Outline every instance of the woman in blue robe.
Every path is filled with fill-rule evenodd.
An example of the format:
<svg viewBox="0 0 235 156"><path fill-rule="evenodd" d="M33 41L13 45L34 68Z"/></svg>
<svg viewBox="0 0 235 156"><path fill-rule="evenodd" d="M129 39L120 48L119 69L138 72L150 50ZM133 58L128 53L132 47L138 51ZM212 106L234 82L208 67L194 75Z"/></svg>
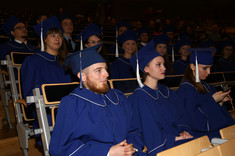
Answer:
<svg viewBox="0 0 235 156"><path fill-rule="evenodd" d="M157 153L169 148L173 147L189 140L193 137L188 132L187 122L184 118L184 116L179 106L177 106L184 103L180 98L175 92L164 85L159 84L158 81L165 78L165 73L166 69L164 65L164 60L162 56L155 50L153 41L152 41L141 49L137 54L132 57L131 61L134 67L135 66L139 64L140 69L145 73L143 77L145 79L143 85L140 81L138 74L137 76L140 85L129 98L133 108L134 114L134 118L133 116L135 126L139 127L142 131L143 140L148 150L147 154L155 156ZM136 62L136 58L138 58L138 64ZM138 67L136 72L138 73Z"/></svg>
<svg viewBox="0 0 235 156"><path fill-rule="evenodd" d="M231 116L228 112L226 108L222 103L230 100L229 95L230 91L224 92L221 91L217 92L213 86L208 84L204 81L210 73L210 69L213 63L213 59L212 52L216 52L216 49L212 48L189 48L188 51L192 52L190 58L190 65L187 69L184 75L184 79L176 93L183 99L184 103L185 115L189 121L189 125L194 133L201 134L203 133L208 135L210 139L214 137L220 137L219 130L223 128L235 124ZM197 60L195 59L197 55ZM198 62L198 65L195 63Z"/></svg>
<svg viewBox="0 0 235 156"><path fill-rule="evenodd" d="M33 89L39 88L41 92L41 85L48 83L63 83L72 82L70 73L65 71L63 63L67 52L65 45L63 34L60 28L56 23L58 21L54 16L43 22L44 28L44 33L45 51L41 51L30 56L26 57L21 67L21 80L23 96L24 100L28 96L33 96ZM28 108L30 109L34 118L33 127L35 129L39 127L38 124L35 106L29 104ZM41 24L35 26L35 31L39 30L38 34L40 34L40 30ZM48 120L51 119L50 115L50 111L48 111ZM52 121L49 120L49 125L52 125ZM39 146L42 143L39 141Z"/></svg>
<svg viewBox="0 0 235 156"><path fill-rule="evenodd" d="M176 42L175 46L176 50L177 48L180 54L180 58L176 60L174 64L173 65L174 74L177 75L182 75L186 72L185 71L189 64L189 59L190 53L186 50L189 48L191 48L192 43L193 42L187 39L182 39L177 42Z"/></svg>
<svg viewBox="0 0 235 156"><path fill-rule="evenodd" d="M130 63L130 59L134 53L135 54L137 51L137 34L134 32L130 30L128 30L118 37L118 41L122 44L122 47L124 51L124 54L117 59L111 64L110 69L110 78L113 79L119 79L130 78L134 78L135 76L135 74Z"/></svg>
<svg viewBox="0 0 235 156"><path fill-rule="evenodd" d="M220 58L219 57L216 63L216 66L218 70L223 72L226 71L235 71L235 65L233 61L232 60L232 56L234 49L235 43L231 40L225 40L220 43L220 46L222 50L221 54L222 54Z"/></svg>

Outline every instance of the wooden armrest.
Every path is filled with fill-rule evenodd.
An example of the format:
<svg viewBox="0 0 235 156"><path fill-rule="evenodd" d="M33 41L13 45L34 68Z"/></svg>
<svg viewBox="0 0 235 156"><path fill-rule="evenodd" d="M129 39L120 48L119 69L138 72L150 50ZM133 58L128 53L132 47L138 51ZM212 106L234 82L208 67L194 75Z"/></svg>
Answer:
<svg viewBox="0 0 235 156"><path fill-rule="evenodd" d="M0 73L1 74L8 75L6 71L5 70L1 70Z"/></svg>
<svg viewBox="0 0 235 156"><path fill-rule="evenodd" d="M21 103L22 104L27 108L27 104L25 100L23 99L19 99L18 98L17 103Z"/></svg>

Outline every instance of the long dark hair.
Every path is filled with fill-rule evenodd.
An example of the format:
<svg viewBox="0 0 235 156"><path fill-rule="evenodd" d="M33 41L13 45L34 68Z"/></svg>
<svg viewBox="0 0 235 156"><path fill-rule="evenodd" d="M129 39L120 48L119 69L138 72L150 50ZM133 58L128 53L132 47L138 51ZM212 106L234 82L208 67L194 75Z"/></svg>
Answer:
<svg viewBox="0 0 235 156"><path fill-rule="evenodd" d="M206 94L206 90L200 81L198 84L195 80L195 75L194 77L193 72L190 66L191 65L189 65L186 70L184 74L184 80L190 81L188 82L190 83L195 87L198 92L202 94Z"/></svg>
<svg viewBox="0 0 235 156"><path fill-rule="evenodd" d="M58 57L57 59L60 64L63 65L65 60L66 55L68 55L68 51L66 47L65 38L63 37L62 44L63 45L59 48L57 57ZM63 32L61 31L62 30L56 27L55 27L53 28L48 29L45 35L45 39L49 34L61 34L63 36ZM46 52L46 47L47 47L45 42L44 41L45 46L45 50Z"/></svg>
<svg viewBox="0 0 235 156"><path fill-rule="evenodd" d="M166 54L163 55L163 57L165 61L165 65L167 70L168 70L169 74L173 74L174 70L173 72L173 68L172 65L169 59L169 57L166 51Z"/></svg>

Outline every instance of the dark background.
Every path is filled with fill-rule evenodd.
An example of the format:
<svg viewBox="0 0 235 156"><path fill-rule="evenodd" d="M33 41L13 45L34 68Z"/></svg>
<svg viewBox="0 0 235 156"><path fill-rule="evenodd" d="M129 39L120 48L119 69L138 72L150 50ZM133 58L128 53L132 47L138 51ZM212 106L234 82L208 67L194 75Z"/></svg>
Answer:
<svg viewBox="0 0 235 156"><path fill-rule="evenodd" d="M65 10L73 14L77 14L90 15L95 16L99 10L103 10L103 14L107 17L109 15L118 19L134 20L142 16L143 12L150 7L154 10L162 10L161 16L171 17L175 17L179 16L186 19L194 19L198 20L207 18L226 21L229 20L235 20L235 0L66 0L62 1L48 0L19 0L17 1L5 1L0 5L0 9L1 8L19 11L33 12L34 13L40 14L44 13L53 15L58 13L61 7ZM97 6L101 3L100 7Z"/></svg>

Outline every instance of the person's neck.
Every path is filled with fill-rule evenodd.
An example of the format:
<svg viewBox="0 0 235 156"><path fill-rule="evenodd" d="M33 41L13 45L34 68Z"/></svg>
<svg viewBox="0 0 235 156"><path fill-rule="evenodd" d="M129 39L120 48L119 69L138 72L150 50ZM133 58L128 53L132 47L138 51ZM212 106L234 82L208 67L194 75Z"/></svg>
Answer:
<svg viewBox="0 0 235 156"><path fill-rule="evenodd" d="M183 56L182 54L181 58L182 60L187 61L187 56Z"/></svg>
<svg viewBox="0 0 235 156"><path fill-rule="evenodd" d="M229 59L229 56L223 56L224 59Z"/></svg>
<svg viewBox="0 0 235 156"><path fill-rule="evenodd" d="M132 55L128 53L124 53L123 57L129 59L133 56Z"/></svg>
<svg viewBox="0 0 235 156"><path fill-rule="evenodd" d="M46 49L46 52L52 55L57 56L58 55L58 51L50 49Z"/></svg>
<svg viewBox="0 0 235 156"><path fill-rule="evenodd" d="M64 35L70 39L72 39L72 34L68 33L64 33Z"/></svg>
<svg viewBox="0 0 235 156"><path fill-rule="evenodd" d="M157 84L158 86L158 80L156 80L154 79L149 76L147 76L145 80L144 84L151 88L151 89L156 90L158 89Z"/></svg>
<svg viewBox="0 0 235 156"><path fill-rule="evenodd" d="M16 38L14 39L23 43L25 43L27 40L24 38Z"/></svg>

